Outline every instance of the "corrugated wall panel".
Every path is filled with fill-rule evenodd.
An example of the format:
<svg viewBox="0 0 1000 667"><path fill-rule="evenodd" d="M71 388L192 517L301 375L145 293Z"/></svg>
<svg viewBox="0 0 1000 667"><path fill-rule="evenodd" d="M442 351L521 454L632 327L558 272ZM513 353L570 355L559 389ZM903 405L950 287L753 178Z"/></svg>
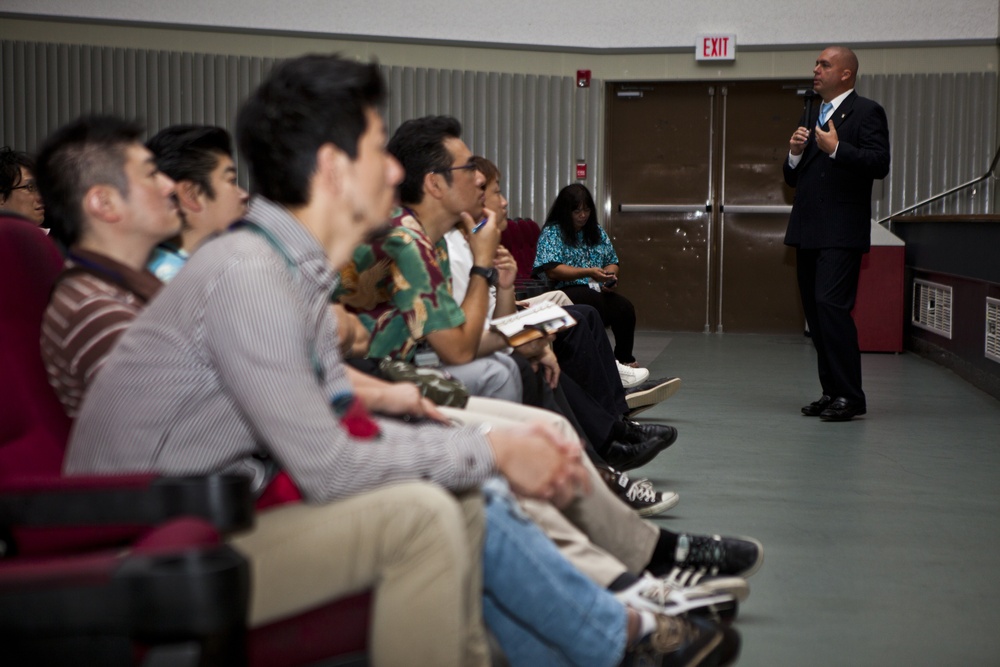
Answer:
<svg viewBox="0 0 1000 667"><path fill-rule="evenodd" d="M992 72L975 73L908 75L861 75L857 86L859 93L880 102L887 112L891 136L892 164L890 175L873 193L873 215L879 219L980 176L986 172L997 148L997 74ZM915 211L921 214L978 214L995 212L993 178Z"/></svg>
<svg viewBox="0 0 1000 667"><path fill-rule="evenodd" d="M239 103L274 65L275 59L147 50L3 41L0 45L0 112L0 141L19 149L34 150L53 129L83 112L115 113L140 119L152 132L173 123L204 122L232 128ZM558 189L575 179L576 160L588 162L588 183L598 201L604 200L594 184L600 182L603 82L594 79L590 88L578 89L571 77L563 77L382 66L391 94L385 116L390 132L406 119L428 114L453 114L462 121L469 146L495 160L504 174L511 215L542 220ZM861 76L858 91L881 102L889 115L894 157L891 175L876 193L875 215L880 217L984 173L996 149L997 73ZM984 213L993 211L993 183L989 183L929 208L928 212Z"/></svg>
<svg viewBox="0 0 1000 667"><path fill-rule="evenodd" d="M390 97L385 114L390 134L407 119L432 114L453 115L462 122L464 138L472 150L493 160L504 175L503 184L511 216L532 218L540 222L559 189L574 179L576 159L586 159L592 166L587 178L590 186L594 183L593 166L597 161L596 145L600 130L590 90L577 90L572 78L454 70L433 70L384 65L381 70L389 85ZM580 118L594 125L581 128L578 123Z"/></svg>

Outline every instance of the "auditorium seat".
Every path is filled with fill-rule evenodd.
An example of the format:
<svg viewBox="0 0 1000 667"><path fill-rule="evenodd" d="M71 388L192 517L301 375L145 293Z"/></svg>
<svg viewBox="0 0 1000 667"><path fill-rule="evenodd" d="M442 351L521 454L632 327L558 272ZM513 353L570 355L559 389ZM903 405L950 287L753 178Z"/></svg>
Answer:
<svg viewBox="0 0 1000 667"><path fill-rule="evenodd" d="M531 219L514 218L508 220L507 229L501 234L501 242L512 254L518 266L518 271L515 286L516 295L518 299L524 299L548 291L548 280L535 278L532 273L540 230L539 226Z"/></svg>
<svg viewBox="0 0 1000 667"><path fill-rule="evenodd" d="M40 229L18 217L0 214L0 367L4 370L0 393L0 652L6 665L246 665L272 667L321 664L364 665L372 594L365 592L248 632L249 576L247 560L224 543L225 535L252 527L254 511L248 480L233 476L168 478L152 475L62 477L61 466L71 425L46 377L39 350L40 321L63 260L55 245Z"/></svg>

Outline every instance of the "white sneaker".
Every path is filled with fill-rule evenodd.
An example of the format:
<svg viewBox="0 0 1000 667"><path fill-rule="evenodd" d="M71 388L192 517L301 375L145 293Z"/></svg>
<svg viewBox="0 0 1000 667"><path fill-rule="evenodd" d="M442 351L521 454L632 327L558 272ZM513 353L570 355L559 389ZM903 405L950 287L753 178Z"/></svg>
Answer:
<svg viewBox="0 0 1000 667"><path fill-rule="evenodd" d="M663 580L646 575L627 589L615 593L615 597L628 607L641 611L646 611L673 616L684 614L691 611L733 602L734 596L724 593L701 595L698 591L676 588Z"/></svg>
<svg viewBox="0 0 1000 667"><path fill-rule="evenodd" d="M635 368L627 366L616 360L615 362L624 388L627 389L637 386L649 378L650 373L646 368Z"/></svg>
<svg viewBox="0 0 1000 667"><path fill-rule="evenodd" d="M669 586L690 593L702 595L728 594L740 602L745 601L749 595L749 586L745 578L737 576L709 576L702 570L676 567L660 580Z"/></svg>

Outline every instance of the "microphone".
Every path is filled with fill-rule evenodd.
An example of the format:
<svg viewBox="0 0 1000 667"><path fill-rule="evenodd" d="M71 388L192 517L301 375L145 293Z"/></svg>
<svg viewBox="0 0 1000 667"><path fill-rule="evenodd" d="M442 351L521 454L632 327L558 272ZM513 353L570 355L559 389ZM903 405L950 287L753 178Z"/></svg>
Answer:
<svg viewBox="0 0 1000 667"><path fill-rule="evenodd" d="M813 100L819 95L811 88L810 88L800 92L806 99L805 107L806 111L806 125L808 125L811 119Z"/></svg>

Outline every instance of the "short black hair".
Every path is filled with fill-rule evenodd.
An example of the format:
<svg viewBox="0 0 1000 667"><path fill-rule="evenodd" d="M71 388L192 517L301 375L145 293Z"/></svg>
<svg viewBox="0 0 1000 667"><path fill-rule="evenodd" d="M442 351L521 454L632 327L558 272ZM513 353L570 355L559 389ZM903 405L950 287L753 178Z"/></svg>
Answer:
<svg viewBox="0 0 1000 667"><path fill-rule="evenodd" d="M46 208L46 221L54 237L68 247L80 239L83 222L82 200L87 191L96 184L108 184L118 189L124 197L128 197L128 182L124 167L127 158L126 149L130 144L139 143L143 129L141 125L114 116L84 116L56 130L45 142L39 154L35 173L38 187Z"/></svg>
<svg viewBox="0 0 1000 667"><path fill-rule="evenodd" d="M316 153L322 145L332 143L352 159L357 157L358 143L368 124L367 110L379 108L385 98L386 90L377 64L356 62L333 55L312 54L288 60L277 66L244 104L238 113L236 134L239 147L248 164L252 181L258 193L283 206L308 204L310 180L316 169Z"/></svg>
<svg viewBox="0 0 1000 667"><path fill-rule="evenodd" d="M460 122L455 117L445 116L428 116L406 121L396 131L388 143L387 149L402 165L405 171L405 176L399 187L400 201L404 204L419 204L423 199L423 183L425 174L451 167L452 157L444 145L448 137L460 138L462 129ZM446 170L443 174L447 182L451 183L452 174Z"/></svg>
<svg viewBox="0 0 1000 667"><path fill-rule="evenodd" d="M12 150L9 146L0 147L0 198L4 201L11 196L13 189L21 185L22 172L25 169L35 172L35 162L31 155L25 152Z"/></svg>
<svg viewBox="0 0 1000 667"><path fill-rule="evenodd" d="M232 157L232 143L229 133L221 127L202 125L174 125L163 129L152 137L146 145L154 155L157 167L174 181L190 181L196 184L211 200L217 196L211 183L211 174L218 165L220 157Z"/></svg>

